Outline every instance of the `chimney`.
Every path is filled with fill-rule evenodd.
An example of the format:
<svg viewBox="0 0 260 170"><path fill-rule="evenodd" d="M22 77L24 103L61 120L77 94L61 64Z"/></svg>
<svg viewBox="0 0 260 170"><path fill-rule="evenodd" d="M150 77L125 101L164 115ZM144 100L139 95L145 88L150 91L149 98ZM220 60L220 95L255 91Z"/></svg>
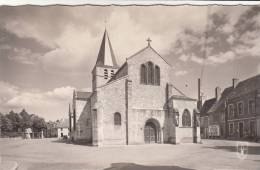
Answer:
<svg viewBox="0 0 260 170"><path fill-rule="evenodd" d="M233 88L237 88L236 87L239 81L239 79L235 78L232 79L232 84Z"/></svg>
<svg viewBox="0 0 260 170"><path fill-rule="evenodd" d="M216 100L219 100L221 96L221 88L220 87L216 87L215 90L215 96Z"/></svg>

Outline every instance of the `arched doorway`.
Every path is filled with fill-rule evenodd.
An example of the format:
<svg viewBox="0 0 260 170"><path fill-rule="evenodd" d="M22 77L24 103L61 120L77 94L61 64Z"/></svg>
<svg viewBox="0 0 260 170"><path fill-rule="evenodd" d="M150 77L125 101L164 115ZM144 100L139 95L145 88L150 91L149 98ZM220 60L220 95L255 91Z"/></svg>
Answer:
<svg viewBox="0 0 260 170"><path fill-rule="evenodd" d="M144 129L144 139L145 143L159 143L161 139L160 135L161 135L159 122L157 120L153 119L150 119L146 121Z"/></svg>

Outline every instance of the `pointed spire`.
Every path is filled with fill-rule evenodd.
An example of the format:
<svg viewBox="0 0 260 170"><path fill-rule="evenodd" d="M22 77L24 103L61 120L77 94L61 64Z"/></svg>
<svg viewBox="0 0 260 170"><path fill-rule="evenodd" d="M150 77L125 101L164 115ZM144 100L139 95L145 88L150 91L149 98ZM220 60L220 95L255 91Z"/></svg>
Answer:
<svg viewBox="0 0 260 170"><path fill-rule="evenodd" d="M116 67L118 66L116 60L112 47L108 34L106 28L105 30L101 44L96 64L98 66L112 66Z"/></svg>

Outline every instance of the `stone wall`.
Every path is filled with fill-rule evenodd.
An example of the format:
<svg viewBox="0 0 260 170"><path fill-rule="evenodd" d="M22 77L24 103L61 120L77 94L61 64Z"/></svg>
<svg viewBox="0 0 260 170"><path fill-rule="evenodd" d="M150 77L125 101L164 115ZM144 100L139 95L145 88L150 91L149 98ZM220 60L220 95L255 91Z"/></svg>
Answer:
<svg viewBox="0 0 260 170"><path fill-rule="evenodd" d="M97 116L101 119L97 119L100 120L100 126L103 131L102 135L102 139L98 140L102 141L102 145L127 144L126 143L126 106L125 87L125 83L126 79L127 78L123 77L121 78L116 80L105 85L100 88L100 92L98 94L98 102L100 103L100 107L98 109L98 114ZM115 125L114 122L114 115L116 112L120 113L121 117L121 125Z"/></svg>
<svg viewBox="0 0 260 170"><path fill-rule="evenodd" d="M161 139L163 139L163 129L165 121L165 114L166 114L165 110L161 110L145 109L133 109L130 111L131 115L130 117L129 115L129 144L142 144L145 142L144 139L144 128L147 121L152 119L155 121L159 122L160 126L157 130L159 130L162 134ZM163 140L160 141L163 142Z"/></svg>
<svg viewBox="0 0 260 170"><path fill-rule="evenodd" d="M89 143L90 142L92 141L92 133L91 110L91 103L90 99L88 99L79 118L77 124L77 131L76 140L84 140Z"/></svg>
<svg viewBox="0 0 260 170"><path fill-rule="evenodd" d="M178 108L179 114L179 127L180 127L184 126L182 124L182 116L185 109L187 109L191 115L191 119L193 119L194 115L193 110L197 108L197 102L194 100L189 100L173 99L173 106L174 108ZM191 121L191 126L193 126L193 121Z"/></svg>
<svg viewBox="0 0 260 170"><path fill-rule="evenodd" d="M183 143L187 142L192 143L193 141L193 128L191 127L177 127L176 130L176 143Z"/></svg>
<svg viewBox="0 0 260 170"><path fill-rule="evenodd" d="M196 136L197 136L198 140L199 143L200 141L200 129L199 127L195 127L198 129L196 131L192 131L194 130L194 119L195 115L194 110L195 108L196 110L197 106L196 100L188 100L182 99L184 100L178 99L173 99L173 106L174 108L178 108L179 114L179 122L178 127L176 127L175 135L176 133L175 143L189 142L193 142L193 137ZM189 127L184 127L182 124L182 117L185 109L187 109L189 112L191 116L191 126ZM193 134L196 132L198 134ZM171 135L170 136L171 138Z"/></svg>
<svg viewBox="0 0 260 170"><path fill-rule="evenodd" d="M107 67L102 67L96 66L93 71L92 73L93 77L93 83L92 81L93 91L94 91L99 87L105 85L116 72L118 70L117 68ZM107 71L107 78L104 73L105 73L105 68ZM112 72L113 70L113 74Z"/></svg>
<svg viewBox="0 0 260 170"><path fill-rule="evenodd" d="M132 103L132 108L141 109L148 109L163 110L165 106L166 100L166 84L170 81L169 76L170 71L170 67L153 49L149 47L147 47L147 48L137 54L137 55L127 59L128 65L128 77L132 82L132 98L134 99ZM140 83L140 72L141 64L149 62L150 61L159 66L160 68L160 86L156 85L145 85Z"/></svg>
<svg viewBox="0 0 260 170"><path fill-rule="evenodd" d="M176 131L175 118L175 114L168 112L167 93L167 85L170 81L171 66L166 63L151 47L147 47L134 56L127 59L127 63L128 75L121 77L106 84L96 89L95 93L91 99L91 106L92 128L93 144L98 146L120 144L144 144L144 130L146 122L152 120L158 124L157 128L160 142L175 143L185 137L193 137L193 133L192 128L179 128ZM160 67L160 85L146 85L140 83L140 70L141 64L149 62L150 60L156 65ZM191 115L191 119L193 119L193 111L196 107L196 100L173 100L171 105L179 109L180 115L179 126L182 127L181 118L184 109L188 109ZM121 125L114 125L114 114L117 112L121 114ZM182 133L177 136L175 135L178 133ZM192 126L193 126L193 121L191 120Z"/></svg>

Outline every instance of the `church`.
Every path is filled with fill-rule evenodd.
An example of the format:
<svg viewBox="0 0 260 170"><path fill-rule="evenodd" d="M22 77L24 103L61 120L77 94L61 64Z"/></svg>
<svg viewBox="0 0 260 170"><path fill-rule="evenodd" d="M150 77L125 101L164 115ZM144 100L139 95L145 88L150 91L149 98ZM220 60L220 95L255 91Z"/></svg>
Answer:
<svg viewBox="0 0 260 170"><path fill-rule="evenodd" d="M174 85L170 80L172 66L151 46L150 38L146 47L127 58L123 64L119 66L110 41L107 31L105 29L95 65L92 71L92 92L86 92L74 91L73 96L72 110L69 111L70 133L71 138L76 141L85 141L95 146L118 145L124 145L156 143L170 143L174 144L183 143L195 143L200 142L200 135L197 106L197 100L189 97L179 90ZM76 105L79 100L87 102L82 110L78 111Z"/></svg>

